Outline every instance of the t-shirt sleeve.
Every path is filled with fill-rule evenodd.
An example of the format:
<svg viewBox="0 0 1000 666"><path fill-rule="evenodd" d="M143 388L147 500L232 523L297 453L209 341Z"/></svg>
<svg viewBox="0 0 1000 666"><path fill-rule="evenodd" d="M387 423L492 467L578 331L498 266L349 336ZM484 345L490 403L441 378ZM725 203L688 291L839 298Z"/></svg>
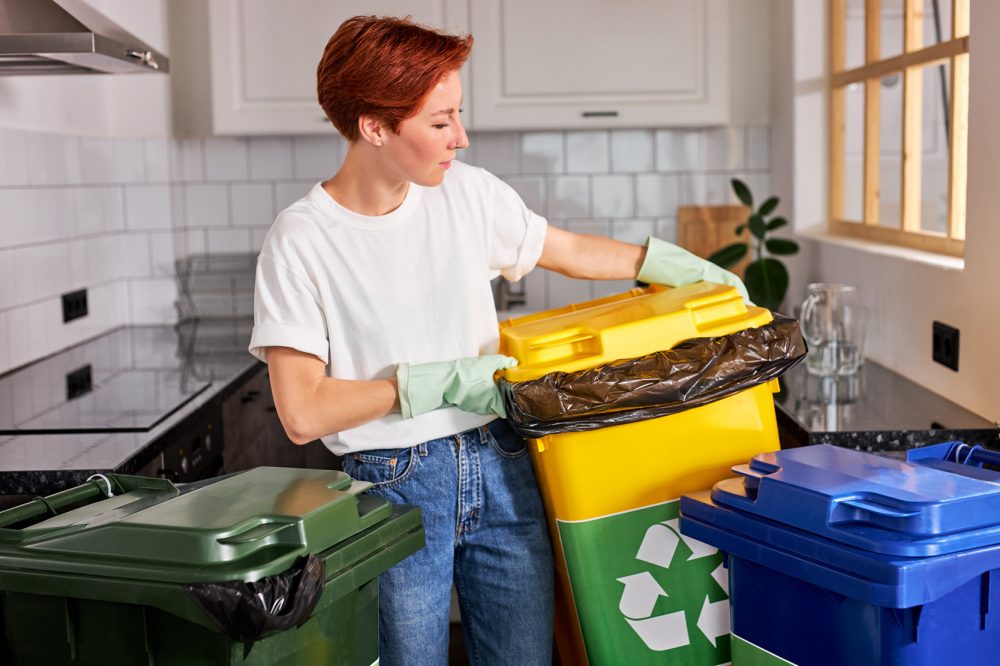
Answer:
<svg viewBox="0 0 1000 666"><path fill-rule="evenodd" d="M491 196L487 203L491 220L490 257L490 268L511 281L517 281L533 269L540 258L543 248L548 224L545 218L531 211L512 187L490 173L491 186Z"/></svg>
<svg viewBox="0 0 1000 666"><path fill-rule="evenodd" d="M262 253L258 260L256 272L254 307L254 324L249 349L250 353L257 358L266 362L266 348L273 346L289 347L316 356L325 363L329 363L329 344L324 316L315 287L306 279Z"/></svg>

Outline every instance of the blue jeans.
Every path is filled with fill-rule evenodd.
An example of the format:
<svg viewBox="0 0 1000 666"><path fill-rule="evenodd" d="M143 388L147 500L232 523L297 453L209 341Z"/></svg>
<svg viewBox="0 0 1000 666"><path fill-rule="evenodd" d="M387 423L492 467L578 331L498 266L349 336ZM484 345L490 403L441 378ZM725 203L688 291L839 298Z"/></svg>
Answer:
<svg viewBox="0 0 1000 666"><path fill-rule="evenodd" d="M449 613L453 580L458 593L466 648L471 664L532 666L551 665L553 598L553 568L551 546L535 478L524 441L500 418L485 426L402 449L373 450L350 454L344 457L344 470L354 478L375 483L369 492L393 501L421 507L427 545L380 576L380 666L417 665L443 666L448 663Z"/></svg>

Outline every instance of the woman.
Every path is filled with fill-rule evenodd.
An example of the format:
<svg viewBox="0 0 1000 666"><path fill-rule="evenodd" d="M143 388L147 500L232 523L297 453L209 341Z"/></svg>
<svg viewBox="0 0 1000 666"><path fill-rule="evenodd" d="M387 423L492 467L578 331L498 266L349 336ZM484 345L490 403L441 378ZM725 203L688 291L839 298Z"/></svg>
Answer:
<svg viewBox="0 0 1000 666"><path fill-rule="evenodd" d="M736 277L669 244L650 238L649 248L557 229L527 209L514 190L488 172L454 161L469 142L461 120L462 89L458 71L469 55L473 38L450 36L397 18L356 17L343 23L328 43L318 69L319 103L349 145L340 171L281 213L265 239L258 263L251 353L268 362L277 411L290 438L299 445L320 438L344 459L345 472L374 484L369 492L421 508L428 545L380 577L380 659L385 664L446 664L450 597L453 581L458 591L468 652L473 664L550 664L552 621L552 560L541 502L523 441L507 426L493 374L516 361L497 354L498 328L489 280L499 274L515 281L537 266L581 279L641 279L651 283L685 284L706 278L742 286Z"/></svg>

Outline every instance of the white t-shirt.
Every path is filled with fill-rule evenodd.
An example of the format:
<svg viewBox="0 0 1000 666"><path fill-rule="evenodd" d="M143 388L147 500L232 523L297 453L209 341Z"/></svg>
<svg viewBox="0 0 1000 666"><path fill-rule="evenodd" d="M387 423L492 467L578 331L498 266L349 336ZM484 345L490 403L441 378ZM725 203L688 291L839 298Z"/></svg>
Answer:
<svg viewBox="0 0 1000 666"><path fill-rule="evenodd" d="M411 184L401 206L384 216L364 216L341 206L317 183L308 194L280 213L266 236L257 264L254 323L249 352L266 362L266 346L287 346L316 356L326 363L328 377L368 380L394 377L397 364L451 360L497 352L499 334L490 281L499 274L516 281L533 269L541 254L547 228L546 220L530 211L512 188L487 171L455 161L440 186L429 188ZM323 437L324 443L337 454L370 449L405 447L483 425L494 418L448 407L405 420L397 412L357 427Z"/></svg>

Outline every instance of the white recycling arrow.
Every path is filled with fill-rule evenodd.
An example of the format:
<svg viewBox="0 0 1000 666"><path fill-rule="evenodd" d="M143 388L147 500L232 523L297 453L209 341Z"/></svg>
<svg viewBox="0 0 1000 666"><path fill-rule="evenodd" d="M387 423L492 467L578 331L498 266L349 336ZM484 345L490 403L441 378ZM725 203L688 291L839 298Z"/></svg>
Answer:
<svg viewBox="0 0 1000 666"><path fill-rule="evenodd" d="M729 600L724 600L711 603L706 595L697 623L698 628L715 647L718 638L730 632L730 623Z"/></svg>
<svg viewBox="0 0 1000 666"><path fill-rule="evenodd" d="M645 618L651 615L659 596L668 596L652 575L648 571L616 579L625 585L618 609L628 618Z"/></svg>
<svg viewBox="0 0 1000 666"><path fill-rule="evenodd" d="M669 568L675 551L679 542L678 533L662 524L654 524L648 528L635 558L664 568Z"/></svg>
<svg viewBox="0 0 1000 666"><path fill-rule="evenodd" d="M711 573L711 575L728 596L729 591L728 586L728 576L726 568L720 563L718 567Z"/></svg>
<svg viewBox="0 0 1000 666"><path fill-rule="evenodd" d="M654 651L664 651L688 645L689 639L684 611L680 611L641 620L634 620L626 618L626 620L648 648Z"/></svg>
<svg viewBox="0 0 1000 666"><path fill-rule="evenodd" d="M717 549L704 543L685 536L681 533L679 525L679 519L672 519L663 523L675 532L693 552L688 558L688 560L696 559L713 555L718 552Z"/></svg>

